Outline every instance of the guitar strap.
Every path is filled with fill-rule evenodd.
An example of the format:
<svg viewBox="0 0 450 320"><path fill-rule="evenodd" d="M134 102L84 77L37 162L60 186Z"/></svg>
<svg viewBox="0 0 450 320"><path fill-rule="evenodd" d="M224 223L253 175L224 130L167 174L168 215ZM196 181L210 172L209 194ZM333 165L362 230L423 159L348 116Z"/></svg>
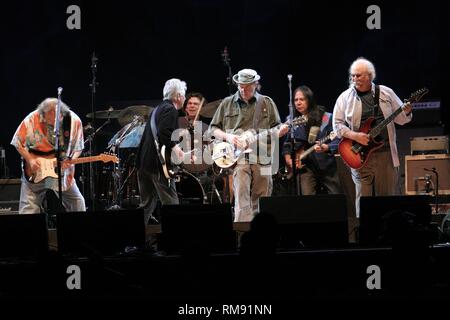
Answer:
<svg viewBox="0 0 450 320"><path fill-rule="evenodd" d="M374 117L377 118L378 118L379 112L380 112L379 103L380 89L379 85L375 85L374 105Z"/></svg>
<svg viewBox="0 0 450 320"><path fill-rule="evenodd" d="M160 152L159 138L158 135L156 128L156 114L159 108L159 106L153 110L153 111L151 115L151 129L154 140L155 146L157 152L158 158L162 166L163 165L164 166L165 165L165 161Z"/></svg>
<svg viewBox="0 0 450 320"><path fill-rule="evenodd" d="M258 122L259 124L261 117L261 113L263 101L262 97L258 94L256 96L255 94L256 101L255 112L253 120L253 129L254 129L257 131Z"/></svg>
<svg viewBox="0 0 450 320"><path fill-rule="evenodd" d="M72 124L70 113L69 113L63 117L62 127L63 137L63 144L61 148L63 154L61 158L65 158L67 155L68 146L70 145L71 129L71 122Z"/></svg>

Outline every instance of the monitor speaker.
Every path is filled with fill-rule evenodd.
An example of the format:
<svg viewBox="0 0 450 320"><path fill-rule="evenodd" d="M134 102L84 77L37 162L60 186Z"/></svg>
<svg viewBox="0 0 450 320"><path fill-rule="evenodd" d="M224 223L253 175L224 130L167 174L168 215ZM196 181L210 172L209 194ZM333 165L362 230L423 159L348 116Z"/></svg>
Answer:
<svg viewBox="0 0 450 320"><path fill-rule="evenodd" d="M293 249L307 247L340 247L348 245L348 224L346 198L344 195L340 194L336 195L291 196L277 197L264 197L260 198L260 211L272 215L277 222L280 239L280 246L289 249Z"/></svg>

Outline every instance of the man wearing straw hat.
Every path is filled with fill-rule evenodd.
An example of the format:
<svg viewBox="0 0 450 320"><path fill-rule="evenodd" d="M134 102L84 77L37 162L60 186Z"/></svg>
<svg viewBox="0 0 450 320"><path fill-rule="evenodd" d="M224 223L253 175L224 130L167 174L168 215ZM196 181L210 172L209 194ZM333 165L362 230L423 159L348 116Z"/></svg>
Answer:
<svg viewBox="0 0 450 320"><path fill-rule="evenodd" d="M233 172L234 212L234 220L238 222L251 221L258 211L258 201L261 196L270 196L272 191L272 175L273 169L272 155L278 154L278 138L286 134L289 126L285 125L270 131L267 130L280 124L280 118L277 107L271 98L256 92L260 77L254 69L243 69L233 76L233 80L239 88L236 93L222 100L210 124L210 134L216 139L224 140L242 150L253 150L238 160ZM257 142L249 146L247 140L243 138L242 132L261 133ZM275 143L271 144L272 139Z"/></svg>

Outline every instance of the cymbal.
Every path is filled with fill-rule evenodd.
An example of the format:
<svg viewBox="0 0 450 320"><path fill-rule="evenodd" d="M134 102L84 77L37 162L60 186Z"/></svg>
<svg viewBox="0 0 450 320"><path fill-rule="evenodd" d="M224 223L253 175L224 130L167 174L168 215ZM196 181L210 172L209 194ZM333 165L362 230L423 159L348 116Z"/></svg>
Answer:
<svg viewBox="0 0 450 320"><path fill-rule="evenodd" d="M130 106L122 110L118 117L118 121L121 126L125 126L126 125L134 120L135 116L142 116L145 121L148 120L149 115L154 108L154 107L149 106L145 105L138 105L134 106Z"/></svg>
<svg viewBox="0 0 450 320"><path fill-rule="evenodd" d="M101 119L118 118L119 115L122 110L115 110L111 108L111 110L106 110L96 111L95 114L95 118ZM94 118L94 113L90 113L85 116L88 118Z"/></svg>
<svg viewBox="0 0 450 320"><path fill-rule="evenodd" d="M220 104L222 100L223 99L219 99L211 102L203 106L201 110L200 111L200 115L206 118L213 118L215 112Z"/></svg>

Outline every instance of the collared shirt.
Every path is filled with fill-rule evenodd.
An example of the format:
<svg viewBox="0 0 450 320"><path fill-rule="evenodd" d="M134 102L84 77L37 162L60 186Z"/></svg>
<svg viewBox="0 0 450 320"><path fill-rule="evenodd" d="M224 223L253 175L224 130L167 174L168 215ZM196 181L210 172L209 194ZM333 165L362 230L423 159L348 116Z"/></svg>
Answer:
<svg viewBox="0 0 450 320"><path fill-rule="evenodd" d="M362 107L362 103L355 88L353 86L342 93L337 100L333 112L333 129L341 139L345 132L351 130L358 131L361 125ZM391 88L381 85L380 86L380 103L379 105L385 119L387 117L403 105L402 101L400 99ZM401 112L392 122L387 125L390 148L394 167L398 167L400 165L396 143L396 132L394 122L400 125L410 122L412 118L412 113L407 116L405 112ZM375 86L372 82L372 92L375 93Z"/></svg>
<svg viewBox="0 0 450 320"><path fill-rule="evenodd" d="M52 126L48 126L43 116L36 110L28 115L22 122L17 129L12 139L11 144L17 148L19 144L30 152L34 151L39 153L46 154L53 152L55 149L54 145L55 141L52 135ZM63 135L66 135L66 132L62 132L60 143L67 157L72 157L75 152L83 151L84 147L83 129L81 120L74 112L70 111L71 124L69 145L63 145L64 141ZM75 166L72 165L63 171L62 190L64 191L71 187L75 180L74 181ZM57 183L53 180L47 178L45 181L47 187L52 189L57 190Z"/></svg>
<svg viewBox="0 0 450 320"><path fill-rule="evenodd" d="M217 128L225 132L239 135L248 130L253 129L257 131L263 129L270 129L280 124L280 117L276 106L273 100L269 97L256 92L254 97L251 98L248 103L242 100L238 91L233 95L225 98L218 107L210 124L210 135ZM269 137L267 147L268 154L271 154L270 135ZM261 106L259 117L257 114L256 107L259 103ZM254 120L256 116L260 120Z"/></svg>
<svg viewBox="0 0 450 320"><path fill-rule="evenodd" d="M225 132L239 134L239 131L245 131L251 129L267 129L274 127L280 123L280 117L276 106L274 102L270 97L255 93L255 96L247 103L240 98L239 92L236 92L235 94L224 99L219 106L210 124L210 128L213 130L218 128ZM256 128L253 125L257 102L261 100L261 112L258 123L256 123Z"/></svg>

